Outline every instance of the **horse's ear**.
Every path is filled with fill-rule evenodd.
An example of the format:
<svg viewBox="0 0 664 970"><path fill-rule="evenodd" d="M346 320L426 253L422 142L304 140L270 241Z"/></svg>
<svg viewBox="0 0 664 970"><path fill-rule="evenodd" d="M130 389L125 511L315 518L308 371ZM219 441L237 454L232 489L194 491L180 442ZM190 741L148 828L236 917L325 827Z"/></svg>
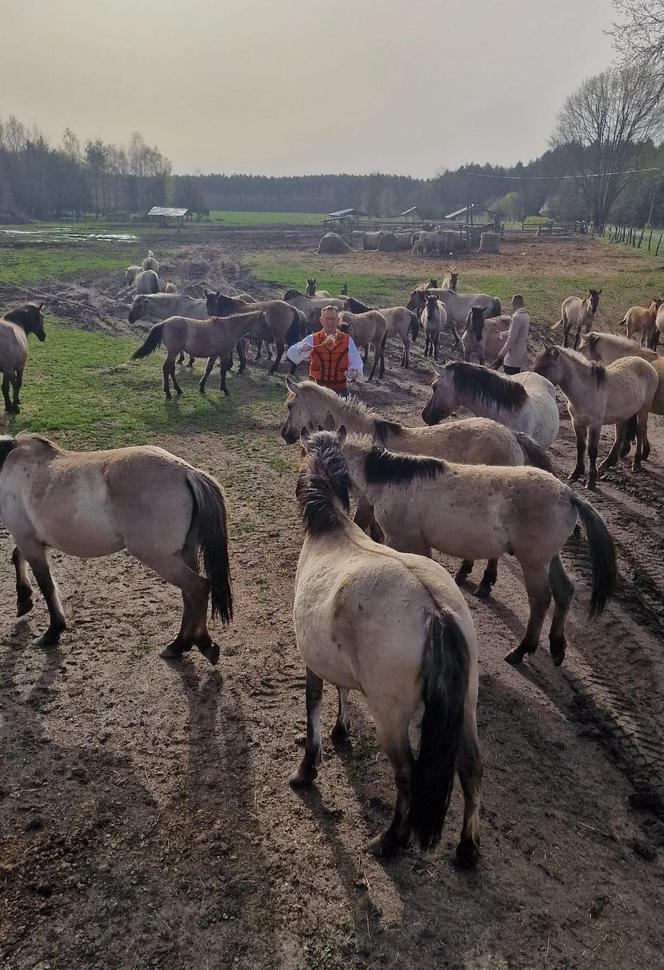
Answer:
<svg viewBox="0 0 664 970"><path fill-rule="evenodd" d="M39 304L38 309L40 311L40 313L45 305L43 302Z"/></svg>
<svg viewBox="0 0 664 970"><path fill-rule="evenodd" d="M345 426L341 425L337 432L337 438L340 445L342 448L347 438L347 431Z"/></svg>
<svg viewBox="0 0 664 970"><path fill-rule="evenodd" d="M553 358L559 358L560 356L560 348L555 345L551 347L551 353Z"/></svg>
<svg viewBox="0 0 664 970"><path fill-rule="evenodd" d="M602 292L602 288L601 288L597 291L598 297Z"/></svg>
<svg viewBox="0 0 664 970"><path fill-rule="evenodd" d="M300 434L300 444L303 450L306 450L306 446L310 435L310 433L306 426L302 426Z"/></svg>
<svg viewBox="0 0 664 970"><path fill-rule="evenodd" d="M296 394L299 386L297 382L293 380L291 376L285 376L285 382L288 389L291 393Z"/></svg>
<svg viewBox="0 0 664 970"><path fill-rule="evenodd" d="M331 413L328 413L323 421L322 430L333 431L335 428L335 421Z"/></svg>

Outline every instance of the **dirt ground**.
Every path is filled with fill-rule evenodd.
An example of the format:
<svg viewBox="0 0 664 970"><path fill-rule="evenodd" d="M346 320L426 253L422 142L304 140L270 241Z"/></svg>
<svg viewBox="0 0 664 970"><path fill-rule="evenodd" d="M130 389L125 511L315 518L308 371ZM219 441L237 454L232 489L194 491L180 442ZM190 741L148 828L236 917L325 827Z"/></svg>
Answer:
<svg viewBox="0 0 664 970"><path fill-rule="evenodd" d="M0 650L0 962L10 970L82 970L86 968L244 968L431 967L461 970L601 967L613 970L661 966L664 943L664 606L662 498L664 494L664 419L651 421L652 457L638 476L622 465L592 498L618 543L621 579L618 594L598 621L586 619L590 572L584 540L570 541L564 555L577 587L569 624L570 649L563 668L553 668L545 646L518 670L501 659L523 631L527 610L519 566L503 560L492 599L479 601L466 589L480 644L479 728L484 760L481 861L475 873L458 872L451 860L461 822L461 798L456 790L440 847L428 855L413 849L384 865L365 852L366 843L388 820L394 793L389 766L377 748L373 724L360 698L353 695L353 741L341 750L325 740L325 759L315 789L298 796L286 781L301 754L297 739L304 728L304 669L294 646L290 610L301 531L294 504L297 451L282 444L291 472L281 474L267 458L283 415L278 411L257 425L250 441L204 434L162 441L163 446L217 475L229 498L236 618L229 630L216 630L223 654L214 669L199 654L169 665L156 655L179 621L178 595L125 554L87 563L52 555L70 627L58 650L37 650L30 643L47 621L41 600L27 622L13 626L14 593L8 536L0 539L0 597L4 617ZM395 345L383 381L360 388L362 398L391 418L419 424L429 377L419 356L411 372L401 372ZM561 434L552 451L560 474L569 471L574 455L570 422L562 407ZM336 714L334 691L328 687L323 720L327 738ZM223 249L225 266L238 257L232 244Z"/></svg>

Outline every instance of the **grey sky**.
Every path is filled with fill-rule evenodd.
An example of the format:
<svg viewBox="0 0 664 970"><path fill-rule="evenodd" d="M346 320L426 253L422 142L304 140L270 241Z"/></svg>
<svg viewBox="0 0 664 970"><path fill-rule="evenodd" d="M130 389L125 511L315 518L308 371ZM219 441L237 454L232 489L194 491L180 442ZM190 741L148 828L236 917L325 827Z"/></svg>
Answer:
<svg viewBox="0 0 664 970"><path fill-rule="evenodd" d="M603 33L614 15L610 0L278 0L0 0L3 39L0 63L0 117L14 113L27 123L36 123L56 142L67 124L81 136L124 143L135 128L173 160L174 171L210 171L285 174L382 171L423 176L467 161L509 163L539 155L546 147L560 102L586 76L606 68L612 57L611 41Z"/></svg>

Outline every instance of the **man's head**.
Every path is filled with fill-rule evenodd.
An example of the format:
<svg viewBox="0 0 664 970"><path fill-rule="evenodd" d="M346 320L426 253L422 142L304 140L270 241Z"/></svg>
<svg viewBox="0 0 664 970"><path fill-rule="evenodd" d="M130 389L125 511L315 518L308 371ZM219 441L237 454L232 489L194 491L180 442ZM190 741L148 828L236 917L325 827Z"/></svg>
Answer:
<svg viewBox="0 0 664 970"><path fill-rule="evenodd" d="M333 306L327 306L322 309L320 313L320 321L322 329L324 330L326 334L333 334L338 330L339 322L339 316L337 308Z"/></svg>
<svg viewBox="0 0 664 970"><path fill-rule="evenodd" d="M512 305L512 311L515 312L519 309L524 308L525 304L524 297L520 294L515 294L512 298L511 307Z"/></svg>

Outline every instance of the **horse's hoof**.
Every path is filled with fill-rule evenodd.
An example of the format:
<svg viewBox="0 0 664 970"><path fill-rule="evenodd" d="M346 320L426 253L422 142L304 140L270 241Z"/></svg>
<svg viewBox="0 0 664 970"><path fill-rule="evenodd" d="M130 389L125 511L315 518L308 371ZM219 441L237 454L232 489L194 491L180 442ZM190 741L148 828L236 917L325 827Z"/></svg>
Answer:
<svg viewBox="0 0 664 970"><path fill-rule="evenodd" d="M481 582L474 593L475 597L480 598L488 598L491 594L491 590L492 588L490 583Z"/></svg>
<svg viewBox="0 0 664 970"><path fill-rule="evenodd" d="M192 648L192 644L186 644L178 643L176 640L164 647L160 653L160 658L168 660L175 659L179 659L184 652L188 652Z"/></svg>
<svg viewBox="0 0 664 970"><path fill-rule="evenodd" d="M468 573L464 570L459 569L454 577L455 582L457 586L463 586L466 582L468 577Z"/></svg>
<svg viewBox="0 0 664 970"><path fill-rule="evenodd" d="M220 654L220 649L217 643L210 639L209 642L202 644L198 644L199 649L203 656L208 660L211 665L216 665L218 662Z"/></svg>
<svg viewBox="0 0 664 970"><path fill-rule="evenodd" d="M19 598L17 602L17 617L21 617L25 615L30 612L33 608L33 601L32 594L24 598Z"/></svg>
<svg viewBox="0 0 664 970"><path fill-rule="evenodd" d="M480 852L479 847L470 839L462 839L459 843L456 850L456 863L459 868L467 870L475 867L479 859Z"/></svg>
<svg viewBox="0 0 664 970"><path fill-rule="evenodd" d="M334 744L346 744L349 740L349 731L348 726L338 722L336 722L331 732L331 738Z"/></svg>
<svg viewBox="0 0 664 970"><path fill-rule="evenodd" d="M33 646L39 648L50 648L57 647L60 641L61 631L53 631L47 630L45 633L38 637L33 642Z"/></svg>
<svg viewBox="0 0 664 970"><path fill-rule="evenodd" d="M200 394L204 395L205 393L205 387L200 385L199 385L198 389Z"/></svg>
<svg viewBox="0 0 664 970"><path fill-rule="evenodd" d="M375 857L385 859L394 857L397 853L399 847L397 841L387 833L383 833L370 841L367 846L368 851L372 853Z"/></svg>
<svg viewBox="0 0 664 970"><path fill-rule="evenodd" d="M583 476L583 470L579 470L575 469L569 475L567 479L568 481L572 482L576 481Z"/></svg>
<svg viewBox="0 0 664 970"><path fill-rule="evenodd" d="M567 643L565 636L555 640L550 640L550 653L553 664L556 667L562 666L566 653Z"/></svg>
<svg viewBox="0 0 664 970"><path fill-rule="evenodd" d="M313 770L303 769L302 766L288 778L288 782L291 788L298 789L309 787L313 785L317 772L315 768Z"/></svg>
<svg viewBox="0 0 664 970"><path fill-rule="evenodd" d="M635 472L640 472L642 469L641 462L633 462L632 465L632 471Z"/></svg>
<svg viewBox="0 0 664 970"><path fill-rule="evenodd" d="M596 480L589 480L586 484L585 488L592 491L596 491ZM603 481L606 477L607 476L602 476Z"/></svg>

